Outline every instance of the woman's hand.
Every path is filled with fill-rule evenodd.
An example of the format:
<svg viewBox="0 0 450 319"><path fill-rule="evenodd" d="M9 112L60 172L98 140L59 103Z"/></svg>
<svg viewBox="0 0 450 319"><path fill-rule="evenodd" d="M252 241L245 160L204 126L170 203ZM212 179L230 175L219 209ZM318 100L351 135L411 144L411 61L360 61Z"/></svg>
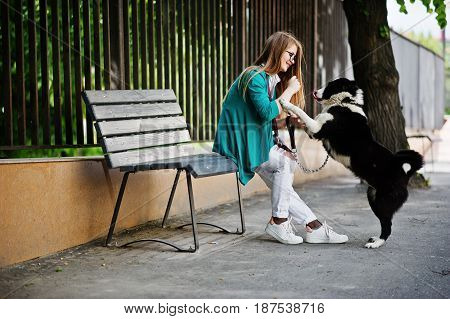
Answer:
<svg viewBox="0 0 450 319"><path fill-rule="evenodd" d="M304 122L301 121L301 119L294 115L291 115L291 120L290 120L291 122L296 128L303 129L306 127Z"/></svg>
<svg viewBox="0 0 450 319"><path fill-rule="evenodd" d="M288 88L291 92L293 94L297 93L300 89L300 83L296 76L294 76L288 81L288 85L287 90Z"/></svg>
<svg viewBox="0 0 450 319"><path fill-rule="evenodd" d="M296 76L294 76L288 81L288 85L287 87L281 95L276 101L279 109L279 114L283 113L283 109L281 105L280 100L283 99L287 101L291 101L292 96L300 90L300 83Z"/></svg>
<svg viewBox="0 0 450 319"><path fill-rule="evenodd" d="M301 121L301 119L294 115L290 115L290 121L291 125L293 125L298 129L305 129L305 123ZM280 129L282 129L286 127L286 118L281 115L283 114L281 114L276 117L277 128Z"/></svg>
<svg viewBox="0 0 450 319"><path fill-rule="evenodd" d="M296 155L293 153L287 151L283 149L278 147L277 151L278 150L283 156L285 156L294 161L297 161Z"/></svg>

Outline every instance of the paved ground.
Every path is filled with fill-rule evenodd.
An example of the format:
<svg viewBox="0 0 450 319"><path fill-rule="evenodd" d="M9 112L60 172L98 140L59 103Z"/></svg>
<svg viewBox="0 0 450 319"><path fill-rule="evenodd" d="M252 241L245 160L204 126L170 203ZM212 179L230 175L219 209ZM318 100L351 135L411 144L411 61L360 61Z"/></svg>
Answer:
<svg viewBox="0 0 450 319"><path fill-rule="evenodd" d="M0 298L448 298L450 294L450 252L449 248L450 210L449 193L450 173L429 174L432 186L429 190L412 190L408 201L394 219L393 235L385 246L377 250L363 249L364 242L371 236L379 233L378 221L369 209L363 188L353 177L324 180L303 185L298 191L317 213L338 231L349 235L351 241L342 245L309 245L287 246L276 243L262 231L269 216L270 199L267 193L245 200L248 231L244 236L218 234L201 227L200 252L193 254L176 253L162 245L146 244L127 249L104 248L97 242L45 258L38 259L12 267L0 270ZM120 235L119 242L151 233L161 237L171 237L179 244L190 245L190 231L169 230L163 232L149 225L140 230ZM208 219L232 227L237 224L237 205L234 203L217 207L199 214L199 219Z"/></svg>

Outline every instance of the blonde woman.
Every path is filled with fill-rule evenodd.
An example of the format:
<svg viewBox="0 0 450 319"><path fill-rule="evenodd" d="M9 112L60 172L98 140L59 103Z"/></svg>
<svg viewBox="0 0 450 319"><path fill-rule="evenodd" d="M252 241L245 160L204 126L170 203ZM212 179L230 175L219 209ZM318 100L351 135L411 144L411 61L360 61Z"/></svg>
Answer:
<svg viewBox="0 0 450 319"><path fill-rule="evenodd" d="M306 230L305 241L311 243L343 243L348 240L348 236L337 234L325 222L321 223L315 215L294 190L292 186L296 162L289 154L274 144L272 133L272 120L278 117L282 111L279 99L284 99L304 108L304 97L301 64L303 56L302 45L292 34L284 32L276 32L267 39L263 50L253 65L244 70L231 86L224 100L214 144L213 151L231 158L238 167L240 182L244 185L253 178L255 172L260 176L271 190L272 208L272 216L266 227L265 231L281 243L288 244L299 244L303 242L303 238L295 233L292 226L292 222L304 225Z"/></svg>

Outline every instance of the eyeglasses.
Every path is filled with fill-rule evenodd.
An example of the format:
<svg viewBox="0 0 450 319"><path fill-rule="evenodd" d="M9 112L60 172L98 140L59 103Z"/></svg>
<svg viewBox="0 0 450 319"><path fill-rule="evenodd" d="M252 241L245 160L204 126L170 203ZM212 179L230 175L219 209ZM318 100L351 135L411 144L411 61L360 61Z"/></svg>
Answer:
<svg viewBox="0 0 450 319"><path fill-rule="evenodd" d="M285 51L289 54L289 60L293 62L295 62L295 60L296 54L293 53L289 51Z"/></svg>

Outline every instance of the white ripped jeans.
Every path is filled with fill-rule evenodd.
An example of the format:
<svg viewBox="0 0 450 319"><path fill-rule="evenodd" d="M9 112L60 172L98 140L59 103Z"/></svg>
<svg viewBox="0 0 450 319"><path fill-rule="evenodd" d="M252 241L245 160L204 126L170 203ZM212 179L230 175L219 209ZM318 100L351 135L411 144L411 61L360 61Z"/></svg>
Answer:
<svg viewBox="0 0 450 319"><path fill-rule="evenodd" d="M271 149L269 155L269 160L261 164L255 171L263 180L271 190L272 212L272 217L286 218L290 215L296 224L305 225L318 218L315 215L294 190L292 185L294 176L294 172L297 164L294 160L283 154L285 151L274 145Z"/></svg>

